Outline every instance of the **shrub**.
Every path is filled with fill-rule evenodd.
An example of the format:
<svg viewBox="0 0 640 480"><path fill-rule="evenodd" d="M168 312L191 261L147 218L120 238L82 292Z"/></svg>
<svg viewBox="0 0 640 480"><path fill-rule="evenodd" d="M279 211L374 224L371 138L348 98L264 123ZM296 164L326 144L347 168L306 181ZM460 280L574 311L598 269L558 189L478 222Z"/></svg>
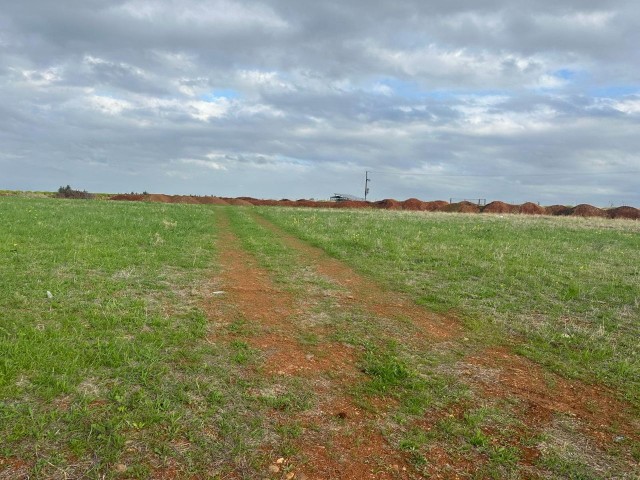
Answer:
<svg viewBox="0 0 640 480"><path fill-rule="evenodd" d="M58 191L55 198L62 198L83 199L93 199L94 195L86 191L81 191L72 189L68 184L66 187L59 187Z"/></svg>

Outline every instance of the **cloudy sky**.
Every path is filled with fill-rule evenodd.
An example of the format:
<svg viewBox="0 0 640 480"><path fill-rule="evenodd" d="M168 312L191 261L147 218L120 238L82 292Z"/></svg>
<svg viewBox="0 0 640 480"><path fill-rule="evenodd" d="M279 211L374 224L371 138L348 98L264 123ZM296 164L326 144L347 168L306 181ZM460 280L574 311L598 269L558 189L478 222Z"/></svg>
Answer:
<svg viewBox="0 0 640 480"><path fill-rule="evenodd" d="M193 0L1 0L0 17L0 189L55 189L62 184L99 192L143 191L279 198L325 198L336 192L362 195L365 171L371 171L371 198L487 198L515 202L621 204L640 205L640 4L635 0L386 0L271 0L267 1Z"/></svg>

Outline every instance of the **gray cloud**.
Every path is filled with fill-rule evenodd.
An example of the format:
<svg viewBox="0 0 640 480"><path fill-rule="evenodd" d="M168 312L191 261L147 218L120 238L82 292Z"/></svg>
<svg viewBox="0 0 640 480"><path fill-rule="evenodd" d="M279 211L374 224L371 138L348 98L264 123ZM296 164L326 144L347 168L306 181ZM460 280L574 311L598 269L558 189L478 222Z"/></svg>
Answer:
<svg viewBox="0 0 640 480"><path fill-rule="evenodd" d="M278 197L327 197L335 191L359 193L365 169L373 171L373 197L482 197L550 203L640 204L637 182L640 173L640 63L638 23L640 7L630 1L526 1L470 0L383 2L298 1L86 0L57 3L29 0L5 5L0 13L0 164L4 188L51 189L68 182L94 191L137 191Z"/></svg>

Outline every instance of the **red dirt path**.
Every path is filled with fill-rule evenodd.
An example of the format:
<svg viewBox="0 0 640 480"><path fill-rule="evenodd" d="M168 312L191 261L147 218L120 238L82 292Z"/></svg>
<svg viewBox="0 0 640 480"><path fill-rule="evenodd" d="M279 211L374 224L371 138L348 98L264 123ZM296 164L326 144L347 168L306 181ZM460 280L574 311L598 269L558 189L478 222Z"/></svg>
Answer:
<svg viewBox="0 0 640 480"><path fill-rule="evenodd" d="M231 232L228 218L221 214L219 224L220 232L219 251L221 266L222 287L225 292L225 300L234 304L245 320L258 327L258 334L243 339L262 352L265 361L260 371L272 376L294 376L310 380L315 387L319 403L312 415L301 413L299 419L307 431L300 439L301 460L285 465L299 478L328 479L333 478L354 479L408 479L410 468L402 453L394 450L379 433L369 428L373 414L362 411L355 406L346 392L356 379L363 375L357 367L354 349L343 344L332 342L322 344L321 351L314 351L304 347L296 340L299 330L295 319L302 313L294 297L273 283L268 272L258 266L256 260L239 246L239 239ZM224 323L222 312L213 301L207 307L211 321ZM217 332L210 337L212 341L223 341L225 334ZM343 419L345 427L336 429L335 418ZM265 472L265 478L281 478L271 476Z"/></svg>

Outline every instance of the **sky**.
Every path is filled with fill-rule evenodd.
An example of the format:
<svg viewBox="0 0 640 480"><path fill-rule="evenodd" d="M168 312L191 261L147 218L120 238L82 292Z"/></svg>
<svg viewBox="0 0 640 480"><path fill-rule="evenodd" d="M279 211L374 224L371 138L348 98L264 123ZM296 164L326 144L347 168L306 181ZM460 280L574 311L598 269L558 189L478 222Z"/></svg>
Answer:
<svg viewBox="0 0 640 480"><path fill-rule="evenodd" d="M143 192L272 198L327 198L336 192L363 196L365 172L370 171L370 199L417 197L424 200L473 198L548 204L640 205L640 3L635 0L384 0L271 0L267 1L191 0L0 0L0 189L54 190L63 185L94 192Z"/></svg>

